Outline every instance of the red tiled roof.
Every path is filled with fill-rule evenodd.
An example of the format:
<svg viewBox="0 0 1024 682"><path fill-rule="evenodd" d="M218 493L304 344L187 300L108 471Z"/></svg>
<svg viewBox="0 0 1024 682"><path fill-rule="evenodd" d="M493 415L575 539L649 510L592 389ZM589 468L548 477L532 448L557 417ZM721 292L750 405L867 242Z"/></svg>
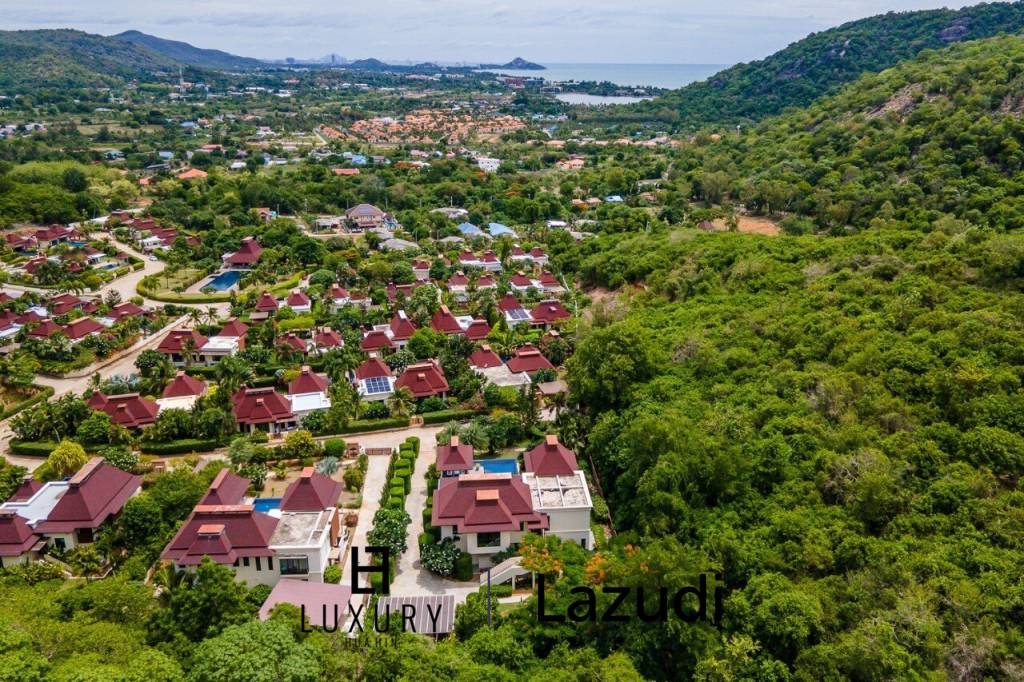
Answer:
<svg viewBox="0 0 1024 682"><path fill-rule="evenodd" d="M48 319L37 312L33 310L29 310L24 313L15 317L14 322L21 324L40 322ZM14 315L13 311L5 311L9 314Z"/></svg>
<svg viewBox="0 0 1024 682"><path fill-rule="evenodd" d="M301 307L310 305L310 299L305 293L299 290L293 290L286 299L286 304L290 307Z"/></svg>
<svg viewBox="0 0 1024 682"><path fill-rule="evenodd" d="M22 482L19 486L7 501L22 501L31 498L37 491L43 487L43 483L37 480L32 475L28 475L23 478Z"/></svg>
<svg viewBox="0 0 1024 682"><path fill-rule="evenodd" d="M471 354L468 360L470 365L475 368L482 369L501 366L503 363L500 357L493 351L489 345L484 345Z"/></svg>
<svg viewBox="0 0 1024 682"><path fill-rule="evenodd" d="M513 357L508 360L507 365L510 371L514 373L525 372L531 374L542 369L554 369L554 367L543 355L540 350L530 344L526 344L518 349Z"/></svg>
<svg viewBox="0 0 1024 682"><path fill-rule="evenodd" d="M427 360L427 361L407 366L395 385L395 390L406 387L417 398L439 395L448 391L449 386L443 372L435 360Z"/></svg>
<svg viewBox="0 0 1024 682"><path fill-rule="evenodd" d="M266 312L276 311L278 308L278 303L275 297L268 292L264 290L255 306L257 311Z"/></svg>
<svg viewBox="0 0 1024 682"><path fill-rule="evenodd" d="M409 339L417 328L407 316L404 311L396 311L391 321L390 326L392 333L392 338L399 341Z"/></svg>
<svg viewBox="0 0 1024 682"><path fill-rule="evenodd" d="M523 307L513 293L509 292L497 302L497 308L503 312L518 309L522 309Z"/></svg>
<svg viewBox="0 0 1024 682"><path fill-rule="evenodd" d="M52 315L63 315L77 308L85 309L90 302L69 293L67 293L51 298L48 302Z"/></svg>
<svg viewBox="0 0 1024 682"><path fill-rule="evenodd" d="M360 346L363 351L367 351L383 349L392 349L395 347L393 342L383 331L373 330L365 334Z"/></svg>
<svg viewBox="0 0 1024 682"><path fill-rule="evenodd" d="M339 285L335 283L332 286L327 295L333 300L345 300L349 298L349 292Z"/></svg>
<svg viewBox="0 0 1024 682"><path fill-rule="evenodd" d="M236 318L226 323L222 329L217 334L217 336L224 337L240 338L245 336L249 328L249 326Z"/></svg>
<svg viewBox="0 0 1024 682"><path fill-rule="evenodd" d="M117 321L124 317L135 317L145 315L145 310L139 306L129 301L116 305L108 312L107 317Z"/></svg>
<svg viewBox="0 0 1024 682"><path fill-rule="evenodd" d="M530 278L526 277L524 273L519 272L509 278L510 283L515 286L520 287L529 287L533 286L532 280Z"/></svg>
<svg viewBox="0 0 1024 682"><path fill-rule="evenodd" d="M436 464L439 471L467 471L473 468L473 458L474 450L471 445L460 443L458 436L452 436L448 445L438 445L436 449Z"/></svg>
<svg viewBox="0 0 1024 682"><path fill-rule="evenodd" d="M286 399L271 387L245 388L238 391L233 397L233 412L238 422L242 424L259 424L293 420L295 418Z"/></svg>
<svg viewBox="0 0 1024 682"><path fill-rule="evenodd" d="M535 321L550 322L556 322L570 317L570 314L557 299L541 301L537 304L531 312L531 316Z"/></svg>
<svg viewBox="0 0 1024 682"><path fill-rule="evenodd" d="M475 283L478 288L490 288L495 286L494 278L489 275L482 275L476 279Z"/></svg>
<svg viewBox="0 0 1024 682"><path fill-rule="evenodd" d="M308 350L306 342L293 333L289 333L278 339L278 345L287 345L305 354Z"/></svg>
<svg viewBox="0 0 1024 682"><path fill-rule="evenodd" d="M359 381L374 377L389 377L393 376L391 369L379 358L369 358L362 363L356 370L356 379Z"/></svg>
<svg viewBox="0 0 1024 682"><path fill-rule="evenodd" d="M202 380L189 376L184 371L179 371L174 378L163 391L162 398L169 398L199 396L205 394L207 390L207 386Z"/></svg>
<svg viewBox="0 0 1024 682"><path fill-rule="evenodd" d="M102 458L94 457L70 479L67 490L50 512L45 521L38 523L35 528L36 533L61 533L83 528L97 529L107 518L120 512L127 500L140 488L142 479L106 463Z"/></svg>
<svg viewBox="0 0 1024 682"><path fill-rule="evenodd" d="M190 338L193 339L195 351L201 348L208 342L208 338L204 336L194 329L179 329L170 331L155 350L166 354L177 353L182 353L185 348L185 341Z"/></svg>
<svg viewBox="0 0 1024 682"><path fill-rule="evenodd" d="M279 519L255 511L252 505L237 505L198 505L193 512L161 554L161 559L175 561L180 565L198 565L206 555L221 565L231 565L239 557L265 557L275 555L269 548L269 543Z"/></svg>
<svg viewBox="0 0 1024 682"><path fill-rule="evenodd" d="M63 328L66 336L73 340L84 338L86 336L104 329L103 325L88 317L82 317L71 322Z"/></svg>
<svg viewBox="0 0 1024 682"><path fill-rule="evenodd" d="M208 176L207 172L195 168L191 168L176 175L179 180L202 179Z"/></svg>
<svg viewBox="0 0 1024 682"><path fill-rule="evenodd" d="M316 347L321 348L335 348L342 347L344 344L340 335L329 327L326 327L315 335L313 340Z"/></svg>
<svg viewBox="0 0 1024 682"><path fill-rule="evenodd" d="M468 285L469 281L467 277L460 271L455 273L449 278L447 283L449 287L456 286L464 286Z"/></svg>
<svg viewBox="0 0 1024 682"><path fill-rule="evenodd" d="M27 334L31 337L40 338L48 338L57 333L63 333L63 329L49 318L36 326Z"/></svg>
<svg viewBox="0 0 1024 682"><path fill-rule="evenodd" d="M486 338L491 333L491 328L485 319L474 319L469 325L465 331L465 335L472 341L478 341Z"/></svg>
<svg viewBox="0 0 1024 682"><path fill-rule="evenodd" d="M314 372L307 366L303 366L300 375L290 382L287 389L289 395L298 395L312 393L326 392L329 386L329 382L325 374L319 374Z"/></svg>
<svg viewBox="0 0 1024 682"><path fill-rule="evenodd" d="M111 417L111 421L127 428L135 428L147 425L155 422L159 407L155 402L141 397L139 393L134 393L106 396L100 392L95 392L87 404L94 410L105 412Z"/></svg>
<svg viewBox="0 0 1024 682"><path fill-rule="evenodd" d="M438 332L444 334L459 334L463 331L455 317L445 305L441 305L437 311L432 315L430 324L433 329Z"/></svg>
<svg viewBox="0 0 1024 682"><path fill-rule="evenodd" d="M41 539L29 526L25 519L20 516L13 510L0 510L0 557L8 557L19 556L33 548Z"/></svg>
<svg viewBox="0 0 1024 682"><path fill-rule="evenodd" d="M528 530L539 530L547 528L548 522L547 516L533 510L530 491L520 477L507 474L466 474L461 476L442 478L439 487L435 492L431 524L436 527L453 526L458 534L487 532L520 531L524 522Z"/></svg>
<svg viewBox="0 0 1024 682"><path fill-rule="evenodd" d="M227 264L238 265L250 265L256 263L259 259L263 250L255 238L251 237L246 237L242 242L238 251L230 255L226 260Z"/></svg>
<svg viewBox="0 0 1024 682"><path fill-rule="evenodd" d="M530 255L534 258L541 258L546 257L546 254L542 248L538 247L534 247L529 251Z"/></svg>
<svg viewBox="0 0 1024 682"><path fill-rule="evenodd" d="M548 435L543 442L524 454L524 467L527 472L531 472L541 476L568 476L580 468L574 453L559 442L557 435Z"/></svg>
<svg viewBox="0 0 1024 682"><path fill-rule="evenodd" d="M320 473L314 471L313 467L307 467L302 470L300 477L288 486L281 501L280 510L285 511L320 511L335 507L342 492L342 484Z"/></svg>
<svg viewBox="0 0 1024 682"><path fill-rule="evenodd" d="M241 503L250 484L249 480L235 474L226 467L219 471L211 483L199 505L235 505Z"/></svg>

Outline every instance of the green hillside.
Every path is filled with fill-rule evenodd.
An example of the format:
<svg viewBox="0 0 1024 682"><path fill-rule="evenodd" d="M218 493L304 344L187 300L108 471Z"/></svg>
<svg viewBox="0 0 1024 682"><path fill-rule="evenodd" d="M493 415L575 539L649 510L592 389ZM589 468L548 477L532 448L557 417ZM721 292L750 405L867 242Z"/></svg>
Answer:
<svg viewBox="0 0 1024 682"><path fill-rule="evenodd" d="M697 197L712 203L739 201L756 213L787 214L790 230L829 229L833 231L880 226L928 228L942 220L955 219L965 224L1010 229L1024 226L1024 186L1020 174L1024 158L1024 37L1006 36L961 44L943 51L927 52L890 70L868 76L808 108L792 111L739 134L733 132L716 141L702 136L686 150L685 177Z"/></svg>
<svg viewBox="0 0 1024 682"><path fill-rule="evenodd" d="M179 66L176 62L143 47L122 41L74 30L0 31L0 88L31 87L73 87L110 85L121 79L135 78L162 71L176 71Z"/></svg>
<svg viewBox="0 0 1024 682"><path fill-rule="evenodd" d="M763 60L736 65L704 81L692 84L651 101L626 109L632 113L655 114L690 128L707 125L746 123L780 113L787 107L805 106L867 72L878 72L929 48L941 48L956 42L990 37L1000 33L1017 33L1024 27L1024 4L1016 2L977 5L956 11L946 9L885 14L851 22L829 30L812 34Z"/></svg>
<svg viewBox="0 0 1024 682"><path fill-rule="evenodd" d="M198 48L184 42L164 39L132 30L112 36L112 38L141 46L172 60L195 67L219 70L246 70L266 66L261 60L233 55L219 50Z"/></svg>

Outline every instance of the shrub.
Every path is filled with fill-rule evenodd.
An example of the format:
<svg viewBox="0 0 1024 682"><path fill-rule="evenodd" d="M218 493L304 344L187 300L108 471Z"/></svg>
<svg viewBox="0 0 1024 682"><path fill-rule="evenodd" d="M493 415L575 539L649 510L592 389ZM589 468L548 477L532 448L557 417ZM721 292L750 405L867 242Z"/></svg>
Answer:
<svg viewBox="0 0 1024 682"><path fill-rule="evenodd" d="M411 444L414 454L418 457L420 450L420 441L419 437L412 436L408 438L406 442Z"/></svg>
<svg viewBox="0 0 1024 682"><path fill-rule="evenodd" d="M364 454L360 454L357 459L357 465L359 469L365 473L368 467L368 455Z"/></svg>
<svg viewBox="0 0 1024 682"><path fill-rule="evenodd" d="M446 577L463 570L459 565L463 555L470 560L469 576L467 580L471 577L472 569L470 555L461 553L457 546L448 540L439 544L421 544L421 565L435 574Z"/></svg>
<svg viewBox="0 0 1024 682"><path fill-rule="evenodd" d="M400 497L391 497L388 501L386 508L389 510L404 510L404 500Z"/></svg>
<svg viewBox="0 0 1024 682"><path fill-rule="evenodd" d="M472 557L467 553L459 551L454 563L454 574L457 579L464 582L472 579L473 573L473 568Z"/></svg>
<svg viewBox="0 0 1024 682"><path fill-rule="evenodd" d="M610 515L608 506L605 500L601 497L595 494L592 498L593 505L592 510L593 518L600 523L607 523Z"/></svg>
<svg viewBox="0 0 1024 682"><path fill-rule="evenodd" d="M389 499L394 498L403 498L407 494L405 490L404 486L394 486L389 489Z"/></svg>
<svg viewBox="0 0 1024 682"><path fill-rule="evenodd" d="M432 518L432 506L428 505L423 509L422 513L422 517L424 525L425 526L429 524Z"/></svg>
<svg viewBox="0 0 1024 682"><path fill-rule="evenodd" d="M339 438L331 438L324 441L323 448L325 456L332 456L340 459L344 455L346 448L346 444L344 440Z"/></svg>
<svg viewBox="0 0 1024 682"><path fill-rule="evenodd" d="M342 567L338 564L330 564L324 571L323 578L325 583L336 584L340 583L342 576Z"/></svg>
<svg viewBox="0 0 1024 682"><path fill-rule="evenodd" d="M129 472L133 471L139 462L138 454L125 447L114 446L101 449L98 453L110 464L124 471Z"/></svg>
<svg viewBox="0 0 1024 682"><path fill-rule="evenodd" d="M352 492L357 492L362 488L365 478L365 472L357 467L351 467L346 469L343 475L343 480L348 490Z"/></svg>
<svg viewBox="0 0 1024 682"><path fill-rule="evenodd" d="M424 425L444 423L451 421L464 421L473 418L477 413L472 410L462 410L455 409L451 410L445 410L425 413L421 415Z"/></svg>
<svg viewBox="0 0 1024 682"><path fill-rule="evenodd" d="M434 538L432 534L428 532L423 532L418 537L418 545L422 548L425 546L434 544Z"/></svg>
<svg viewBox="0 0 1024 682"><path fill-rule="evenodd" d="M379 419L383 419L389 417L389 412L386 405L383 401L376 401L368 403L364 411L364 416L366 420Z"/></svg>
<svg viewBox="0 0 1024 682"><path fill-rule="evenodd" d="M396 488L396 487L404 489L405 484L401 476L396 475L390 479L389 484L390 488Z"/></svg>
<svg viewBox="0 0 1024 682"><path fill-rule="evenodd" d="M338 429L337 433L342 434L346 434L368 432L400 428L404 428L408 426L410 420L406 417L394 417L385 419L371 419L350 421L345 427Z"/></svg>
<svg viewBox="0 0 1024 682"><path fill-rule="evenodd" d="M57 443L44 441L40 442L26 441L10 441L10 450L13 454L25 456L47 457L57 446Z"/></svg>

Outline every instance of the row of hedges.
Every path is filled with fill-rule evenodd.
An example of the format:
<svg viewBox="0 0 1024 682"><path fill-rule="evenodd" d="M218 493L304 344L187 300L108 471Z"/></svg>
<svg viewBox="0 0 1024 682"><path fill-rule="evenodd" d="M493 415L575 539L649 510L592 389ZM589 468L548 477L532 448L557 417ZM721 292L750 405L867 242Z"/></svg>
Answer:
<svg viewBox="0 0 1024 682"><path fill-rule="evenodd" d="M193 452L207 452L222 447L223 443L217 439L182 439L178 440L159 443L156 442L144 443L140 445L140 449L144 454L159 455L166 455L185 454Z"/></svg>
<svg viewBox="0 0 1024 682"><path fill-rule="evenodd" d="M10 451L14 454L24 456L46 457L57 447L58 443L54 442L42 442L22 441L12 440L10 443Z"/></svg>
<svg viewBox="0 0 1024 682"><path fill-rule="evenodd" d="M0 420L6 419L29 407L49 399L54 393L54 388L47 386L45 387L33 386L38 392L30 397L9 407L0 413Z"/></svg>
<svg viewBox="0 0 1024 682"><path fill-rule="evenodd" d="M459 409L451 409L432 412L427 412L420 415L425 425L445 423L453 421L464 421L474 417L478 414L475 410Z"/></svg>
<svg viewBox="0 0 1024 682"><path fill-rule="evenodd" d="M406 417L391 417L391 418L368 420L357 420L351 421L343 428L337 430L337 434L349 434L409 427L409 419ZM334 434L324 433L319 435L336 435Z"/></svg>

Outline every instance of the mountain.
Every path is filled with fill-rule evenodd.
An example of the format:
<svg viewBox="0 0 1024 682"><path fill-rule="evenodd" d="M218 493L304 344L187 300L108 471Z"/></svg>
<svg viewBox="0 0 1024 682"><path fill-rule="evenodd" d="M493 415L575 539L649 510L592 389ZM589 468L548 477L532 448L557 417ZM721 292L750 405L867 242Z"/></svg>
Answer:
<svg viewBox="0 0 1024 682"><path fill-rule="evenodd" d="M111 38L141 46L165 57L189 66L217 70L249 70L264 67L267 65L256 59L238 56L218 50L198 48L187 43L157 37L133 30L111 36Z"/></svg>
<svg viewBox="0 0 1024 682"><path fill-rule="evenodd" d="M479 68L486 69L521 70L546 70L545 66L525 60L521 57L517 57L507 63L502 65L492 64L481 64Z"/></svg>
<svg viewBox="0 0 1024 682"><path fill-rule="evenodd" d="M1017 231L1024 222L1024 36L1001 36L959 44L940 51L929 51L878 74L870 74L806 108L790 110L750 128L717 136L698 136L689 151L687 180L698 196L712 203L721 203L724 196L743 202L750 212L783 216L782 225L790 233L825 230L838 234L883 227L965 232L973 226ZM1024 266L1017 265L1018 276L1024 276Z"/></svg>
<svg viewBox="0 0 1024 682"><path fill-rule="evenodd" d="M865 72L878 72L928 49L938 49L957 42L994 36L999 33L1018 33L1024 26L1024 2L977 5L956 11L946 9L884 14L852 22L818 33L812 34L763 60L736 65L709 78L628 108L635 113L666 115L689 129L706 125L747 123L780 113L787 107L804 106L854 80Z"/></svg>
<svg viewBox="0 0 1024 682"><path fill-rule="evenodd" d="M102 87L114 84L123 79L140 78L154 73L175 71L179 67L177 62L140 45L76 30L59 29L55 30L0 31L0 88L78 87L89 86Z"/></svg>

